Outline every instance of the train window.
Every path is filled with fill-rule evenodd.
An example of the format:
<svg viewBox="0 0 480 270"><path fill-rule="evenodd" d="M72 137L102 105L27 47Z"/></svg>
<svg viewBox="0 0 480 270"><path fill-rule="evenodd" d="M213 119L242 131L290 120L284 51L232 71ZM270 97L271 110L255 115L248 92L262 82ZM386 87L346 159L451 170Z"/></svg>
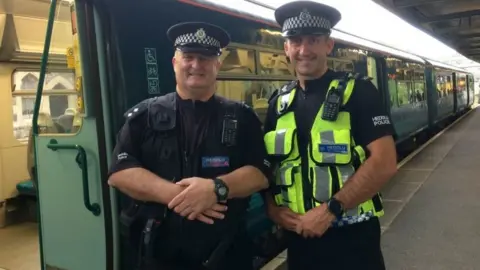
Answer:
<svg viewBox="0 0 480 270"><path fill-rule="evenodd" d="M411 102L410 95L410 83L408 82L401 81L397 82L397 90L398 104L399 106L410 103Z"/></svg>
<svg viewBox="0 0 480 270"><path fill-rule="evenodd" d="M332 52L332 56L335 60L335 70L339 71L354 72L362 73L363 75L367 75L371 77L368 73L367 60L368 51L356 48L346 46L341 44L337 44L336 48Z"/></svg>
<svg viewBox="0 0 480 270"><path fill-rule="evenodd" d="M354 72L354 67L353 62L349 61L343 61L335 60L334 63L334 70L336 71L353 72Z"/></svg>
<svg viewBox="0 0 480 270"><path fill-rule="evenodd" d="M466 75L462 74L459 74L457 77L457 90L461 92L466 90Z"/></svg>
<svg viewBox="0 0 480 270"><path fill-rule="evenodd" d="M390 99L390 103L391 107L398 107L397 87L397 85L395 79L393 78L389 74L388 81L388 87Z"/></svg>
<svg viewBox="0 0 480 270"><path fill-rule="evenodd" d="M273 53L267 52L259 52L259 74L263 75L284 76L294 76L295 74L293 68L289 64L286 55L282 54Z"/></svg>
<svg viewBox="0 0 480 270"><path fill-rule="evenodd" d="M279 89L289 81L252 81L238 80L234 81L220 80L217 83L217 94L233 100L244 101L255 110L262 122L265 120L268 104L268 100L273 92L277 89Z"/></svg>
<svg viewBox="0 0 480 270"><path fill-rule="evenodd" d="M415 80L414 87L414 91L413 95L414 95L415 102L420 102L425 100L425 77L424 70L415 70L414 73L414 82Z"/></svg>
<svg viewBox="0 0 480 270"><path fill-rule="evenodd" d="M372 82L378 90L378 81L377 70L376 59L373 57L368 57L367 60L367 66L368 74L367 74L371 79L372 77Z"/></svg>
<svg viewBox="0 0 480 270"><path fill-rule="evenodd" d="M474 91L474 81L472 75L469 75L468 78L468 87L470 91Z"/></svg>
<svg viewBox="0 0 480 270"><path fill-rule="evenodd" d="M75 89L74 78L73 72L65 71L60 72L49 72L46 74L42 99L40 106L39 126L40 132L51 133L59 133L72 132L73 122L76 114L77 100L77 93ZM31 123L34 111L36 90L38 84L39 72L35 71L16 70L13 74L13 88L12 97L15 102L12 102L14 119L13 118L14 136L19 141L26 142L31 128Z"/></svg>
<svg viewBox="0 0 480 270"><path fill-rule="evenodd" d="M438 96L438 98L442 98L453 94L452 76L450 72L446 71L437 71L436 77Z"/></svg>
<svg viewBox="0 0 480 270"><path fill-rule="evenodd" d="M393 82L390 81L395 81L396 85L398 107L400 106L425 100L425 82L424 67L420 64L409 62L394 58L386 58L387 66L387 70L389 81L389 91L392 96Z"/></svg>
<svg viewBox="0 0 480 270"><path fill-rule="evenodd" d="M333 70L334 68L334 60L333 59L328 59L327 62L328 69L329 68Z"/></svg>
<svg viewBox="0 0 480 270"><path fill-rule="evenodd" d="M255 74L255 54L254 50L250 50L239 48L227 48L222 51L222 55L220 57L222 64L220 69L220 73L237 74Z"/></svg>
<svg viewBox="0 0 480 270"><path fill-rule="evenodd" d="M413 71L406 68L398 68L396 72L397 84L397 90L398 102L399 106L413 102L412 98L413 94L412 87L413 75Z"/></svg>

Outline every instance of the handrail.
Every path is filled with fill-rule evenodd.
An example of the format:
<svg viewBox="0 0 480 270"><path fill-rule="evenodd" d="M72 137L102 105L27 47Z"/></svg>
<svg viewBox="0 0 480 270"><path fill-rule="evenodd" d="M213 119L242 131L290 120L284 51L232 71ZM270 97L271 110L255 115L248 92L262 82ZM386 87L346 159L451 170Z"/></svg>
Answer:
<svg viewBox="0 0 480 270"><path fill-rule="evenodd" d="M47 146L50 149L54 151L61 150L77 150L78 152L75 160L82 171L83 190L83 194L84 204L86 208L96 216L99 216L101 212L100 206L96 203L91 204L89 195L88 174L88 169L87 162L86 153L85 149L81 146L76 144L60 144L53 138Z"/></svg>

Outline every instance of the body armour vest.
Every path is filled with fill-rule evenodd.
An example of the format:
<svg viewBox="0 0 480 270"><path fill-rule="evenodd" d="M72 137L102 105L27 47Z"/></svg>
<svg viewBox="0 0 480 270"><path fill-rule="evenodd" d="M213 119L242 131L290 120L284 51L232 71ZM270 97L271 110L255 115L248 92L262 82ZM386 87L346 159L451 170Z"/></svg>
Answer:
<svg viewBox="0 0 480 270"><path fill-rule="evenodd" d="M275 129L265 134L264 139L268 155L279 164L275 174L275 202L280 206L287 206L294 212L302 214L309 210L305 208L305 200L311 198L311 205L316 207L330 199L350 178L366 159L366 152L362 146L356 145L351 132L351 120L350 113L340 109L335 120L324 120L322 116L325 108L325 101L320 108L311 128L307 148L307 157L301 157L297 136L297 127L294 112L291 108L296 91L294 82L283 87L276 98L276 102L271 104L276 106L277 117ZM346 209L342 219L335 222L340 226L345 224L360 222L374 216L383 216L383 209L380 196L378 193L371 199L351 209ZM335 90L343 95L341 107L345 106L354 90L355 80L358 76L349 75L338 77L332 81L327 92L327 98L331 90ZM307 163L309 181L302 181L302 163ZM305 197L303 186L306 182L311 184L312 193Z"/></svg>
<svg viewBox="0 0 480 270"><path fill-rule="evenodd" d="M171 93L164 96L152 98L142 102L126 112L127 121L145 121L142 137L140 161L144 168L169 181L176 182L188 177L200 177L210 179L229 173L241 167L240 145L235 135L239 131L233 130L231 126L225 127L226 122L240 123L242 104L215 96L215 104L218 108L211 118L207 133L201 145L189 157L185 156L180 138L178 113L176 109L176 93ZM190 258L206 259L221 240L243 221L248 205L248 198L232 199L227 202L228 209L223 220L216 220L213 225L205 224L196 220L190 221L170 210L166 207L155 203L147 203L147 207L143 210L145 218L139 223L144 223L149 218L162 218L165 224L161 226L161 236L159 241L165 243L165 247L162 252L182 254Z"/></svg>

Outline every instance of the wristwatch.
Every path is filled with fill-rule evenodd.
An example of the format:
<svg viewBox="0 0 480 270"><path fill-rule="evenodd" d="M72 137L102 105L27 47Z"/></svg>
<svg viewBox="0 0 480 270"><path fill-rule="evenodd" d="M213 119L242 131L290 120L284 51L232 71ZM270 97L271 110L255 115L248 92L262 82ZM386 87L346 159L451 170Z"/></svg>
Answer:
<svg viewBox="0 0 480 270"><path fill-rule="evenodd" d="M229 188L228 187L222 179L218 178L215 178L213 179L215 187L214 190L217 197L217 201L222 201L227 200L229 192Z"/></svg>
<svg viewBox="0 0 480 270"><path fill-rule="evenodd" d="M330 212L338 219L339 219L343 216L344 210L342 205L340 201L339 201L333 197L327 201L327 207Z"/></svg>

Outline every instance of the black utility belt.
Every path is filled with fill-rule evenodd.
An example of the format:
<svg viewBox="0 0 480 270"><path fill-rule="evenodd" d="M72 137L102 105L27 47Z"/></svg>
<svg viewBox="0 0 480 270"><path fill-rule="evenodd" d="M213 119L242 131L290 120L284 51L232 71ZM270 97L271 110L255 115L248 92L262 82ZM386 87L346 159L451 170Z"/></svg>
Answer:
<svg viewBox="0 0 480 270"><path fill-rule="evenodd" d="M140 254L142 254L140 264L151 264L155 261L156 243L157 237L160 232L162 226L165 221L161 221L151 218L153 219L148 219L142 232L142 235L140 241ZM234 229L230 230L226 236L226 237L221 240L217 246L206 260L200 264L207 270L216 270L226 254L227 250L233 245L235 237L238 231L236 227Z"/></svg>

